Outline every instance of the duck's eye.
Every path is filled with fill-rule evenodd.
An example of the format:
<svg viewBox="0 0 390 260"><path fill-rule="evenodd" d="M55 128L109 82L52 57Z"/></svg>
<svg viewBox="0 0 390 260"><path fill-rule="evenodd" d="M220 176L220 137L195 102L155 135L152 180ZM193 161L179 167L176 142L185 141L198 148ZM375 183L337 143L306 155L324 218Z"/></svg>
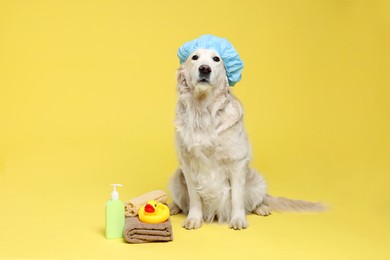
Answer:
<svg viewBox="0 0 390 260"><path fill-rule="evenodd" d="M214 58L213 56L213 60L216 62L219 62L220 60L220 58L216 56Z"/></svg>
<svg viewBox="0 0 390 260"><path fill-rule="evenodd" d="M192 55L192 60L197 60L199 58L198 55L194 55L193 57Z"/></svg>
<svg viewBox="0 0 390 260"><path fill-rule="evenodd" d="M157 207L157 204L154 204L154 207Z"/></svg>

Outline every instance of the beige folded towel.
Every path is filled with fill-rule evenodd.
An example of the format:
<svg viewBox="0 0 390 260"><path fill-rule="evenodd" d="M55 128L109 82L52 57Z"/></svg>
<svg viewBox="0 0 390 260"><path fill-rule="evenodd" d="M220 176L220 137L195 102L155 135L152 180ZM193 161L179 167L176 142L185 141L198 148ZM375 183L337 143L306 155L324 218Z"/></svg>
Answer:
<svg viewBox="0 0 390 260"><path fill-rule="evenodd" d="M138 212L141 207L145 205L148 201L153 200L154 200L161 203L166 203L167 199L167 195L164 191L160 190L155 190L142 195L138 197L132 199L126 202L125 203L125 215L128 217L133 217L138 215Z"/></svg>
<svg viewBox="0 0 390 260"><path fill-rule="evenodd" d="M162 223L154 224L144 223L140 221L138 217L128 217L126 219L124 231L124 238L127 242L132 243L136 243L159 242L167 242L173 240L172 225L171 224L170 219Z"/></svg>

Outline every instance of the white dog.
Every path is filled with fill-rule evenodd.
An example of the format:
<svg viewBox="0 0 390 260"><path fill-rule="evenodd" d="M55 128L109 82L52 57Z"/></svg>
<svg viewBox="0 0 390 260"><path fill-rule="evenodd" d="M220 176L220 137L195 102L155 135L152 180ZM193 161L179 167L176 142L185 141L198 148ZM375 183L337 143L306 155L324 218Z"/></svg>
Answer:
<svg viewBox="0 0 390 260"><path fill-rule="evenodd" d="M275 198L266 194L266 182L255 170L248 167L251 159L251 150L243 124L243 109L239 101L230 92L224 64L218 53L210 49L196 49L180 67L177 74L177 89L179 97L177 105L175 122L176 132L175 136L180 163L180 167L171 180L171 191L173 198L173 202L170 206L171 214L183 213L188 215L182 226L187 229L196 229L200 227L203 221L210 222L216 219L220 222L228 222L231 229L242 229L248 226L245 214L254 213L265 216L270 214L271 210L316 211L323 209L321 204L297 200L291 200L283 198Z"/></svg>

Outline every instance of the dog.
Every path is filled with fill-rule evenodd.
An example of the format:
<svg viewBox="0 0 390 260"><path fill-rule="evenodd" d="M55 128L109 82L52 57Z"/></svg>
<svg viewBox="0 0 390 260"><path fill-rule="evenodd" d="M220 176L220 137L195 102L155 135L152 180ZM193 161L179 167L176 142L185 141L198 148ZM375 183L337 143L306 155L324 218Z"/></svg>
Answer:
<svg viewBox="0 0 390 260"><path fill-rule="evenodd" d="M175 127L175 138L180 166L172 178L170 184L170 189L173 201L170 205L171 216L182 212L187 216L182 226L187 229L199 229L203 222L211 222L215 220L221 223L228 223L229 227L236 230L248 228L246 214L254 213L263 216L267 216L273 211L323 211L323 205L319 203L281 198L277 198L267 195L267 186L263 177L254 169L250 169L251 153L250 145L243 123L243 108L240 102L232 93L229 87L224 61L217 52L211 49L204 49L200 48L193 52L177 71L177 87L178 99L176 108Z"/></svg>

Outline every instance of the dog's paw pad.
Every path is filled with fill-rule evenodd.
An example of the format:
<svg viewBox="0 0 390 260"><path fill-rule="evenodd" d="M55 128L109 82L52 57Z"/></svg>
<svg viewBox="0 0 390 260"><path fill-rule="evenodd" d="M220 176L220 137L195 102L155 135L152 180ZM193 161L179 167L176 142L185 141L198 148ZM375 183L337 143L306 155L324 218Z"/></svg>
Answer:
<svg viewBox="0 0 390 260"><path fill-rule="evenodd" d="M192 229L196 229L200 228L202 224L202 220L201 219L193 218L187 218L183 223L183 227L189 230Z"/></svg>
<svg viewBox="0 0 390 260"><path fill-rule="evenodd" d="M246 229L248 226L247 220L244 218L234 218L230 221L229 228L237 230Z"/></svg>

